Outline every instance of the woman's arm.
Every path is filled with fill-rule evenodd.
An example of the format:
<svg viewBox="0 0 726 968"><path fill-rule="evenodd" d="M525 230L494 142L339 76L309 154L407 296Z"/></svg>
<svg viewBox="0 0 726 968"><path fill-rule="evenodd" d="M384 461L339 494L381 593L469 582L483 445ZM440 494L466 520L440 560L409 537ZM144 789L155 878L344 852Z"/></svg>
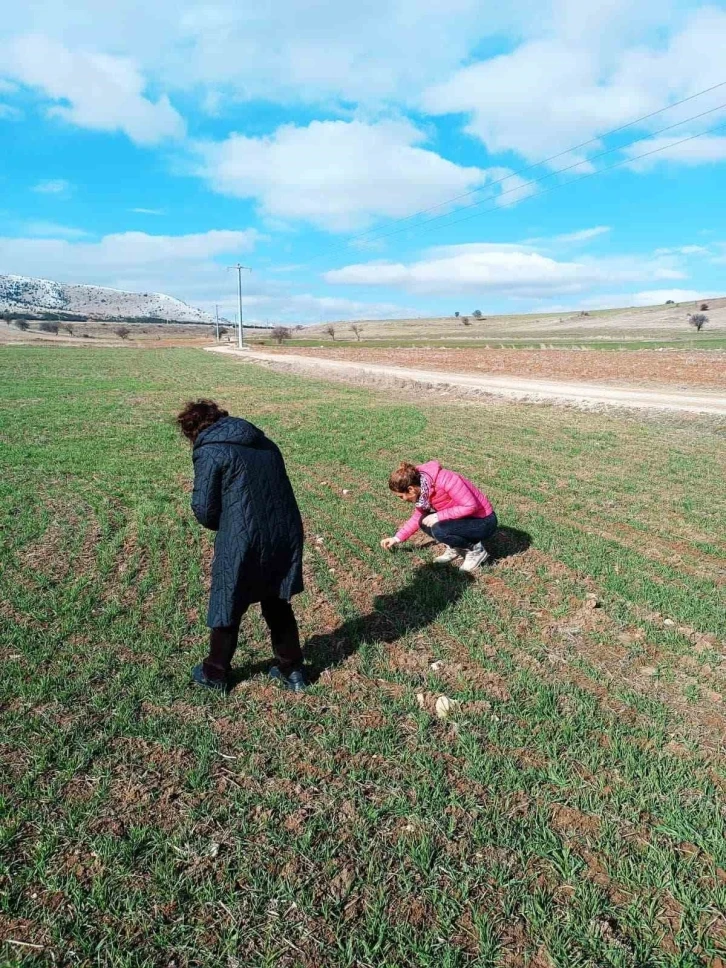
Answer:
<svg viewBox="0 0 726 968"><path fill-rule="evenodd" d="M222 488L223 466L215 457L214 446L205 446L195 452L193 457L195 476L191 505L193 513L200 524L209 530L218 531L222 508Z"/></svg>
<svg viewBox="0 0 726 968"><path fill-rule="evenodd" d="M410 538L419 528L424 514L422 510L417 508L409 519L398 531L395 536L399 542L404 542Z"/></svg>

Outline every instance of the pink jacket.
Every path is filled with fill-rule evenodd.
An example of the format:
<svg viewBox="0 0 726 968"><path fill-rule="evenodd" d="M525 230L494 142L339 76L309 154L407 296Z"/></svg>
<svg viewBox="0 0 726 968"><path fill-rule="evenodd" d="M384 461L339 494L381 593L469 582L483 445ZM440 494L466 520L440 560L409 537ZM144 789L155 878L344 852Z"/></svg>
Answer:
<svg viewBox="0 0 726 968"><path fill-rule="evenodd" d="M430 500L440 522L468 517L481 518L487 517L493 513L493 508L488 498L463 476L445 469L437 461L431 461L418 467L419 471L428 475L432 481ZM419 529L422 519L428 513L417 508L411 517L397 532L396 537L400 542L406 541Z"/></svg>

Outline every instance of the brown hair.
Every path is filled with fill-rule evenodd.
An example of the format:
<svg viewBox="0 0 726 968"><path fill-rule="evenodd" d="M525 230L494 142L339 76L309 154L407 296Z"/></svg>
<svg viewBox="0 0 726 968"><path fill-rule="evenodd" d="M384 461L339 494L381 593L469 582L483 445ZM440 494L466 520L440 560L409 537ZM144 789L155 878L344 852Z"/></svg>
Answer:
<svg viewBox="0 0 726 968"><path fill-rule="evenodd" d="M421 481L421 476L416 466L407 462L402 462L396 470L391 473L389 480L389 490L399 493L404 493L411 487L420 487Z"/></svg>
<svg viewBox="0 0 726 968"><path fill-rule="evenodd" d="M229 416L228 412L220 407L215 401L204 399L187 402L176 418L176 422L184 436L193 443L201 432L223 418Z"/></svg>

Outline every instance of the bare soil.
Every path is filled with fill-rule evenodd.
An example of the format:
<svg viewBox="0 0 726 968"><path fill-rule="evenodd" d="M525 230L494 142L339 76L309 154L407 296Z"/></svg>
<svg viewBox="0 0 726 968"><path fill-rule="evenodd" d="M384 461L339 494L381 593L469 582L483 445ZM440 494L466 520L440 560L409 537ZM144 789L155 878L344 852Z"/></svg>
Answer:
<svg viewBox="0 0 726 968"><path fill-rule="evenodd" d="M303 349L266 347L265 351L286 355L304 352L304 356L364 363L375 363L405 367L420 367L458 373L515 375L529 378L567 380L647 387L671 386L686 389L696 387L726 390L726 351L637 350L617 352L605 352L598 350L536 349L458 349L400 348L386 349L364 348L331 348L310 347Z"/></svg>

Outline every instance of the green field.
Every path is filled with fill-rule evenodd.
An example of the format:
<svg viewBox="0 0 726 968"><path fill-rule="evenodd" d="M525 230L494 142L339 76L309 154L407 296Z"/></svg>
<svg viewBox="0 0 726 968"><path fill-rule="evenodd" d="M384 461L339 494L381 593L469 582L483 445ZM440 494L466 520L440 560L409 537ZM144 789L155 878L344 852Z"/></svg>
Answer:
<svg viewBox="0 0 726 968"><path fill-rule="evenodd" d="M256 968L451 968L530 965L534 968L717 968L726 964L725 560L724 441L718 427L698 419L664 423L513 404L480 405L401 400L351 387L288 377L200 351L10 348L0 351L0 964ZM267 683L268 645L257 613L250 615L237 661L240 683L227 698L196 691L188 683L189 668L205 653L205 586L212 544L189 513L191 458L171 419L183 400L210 395L267 430L285 453L307 525L307 589L297 606L316 683L305 697L292 697ZM426 546L387 556L377 545L402 514L384 484L393 463L435 457L474 478L491 496L504 528L492 545L497 561L468 581L455 570L434 570ZM440 694L456 701L448 721L433 715Z"/></svg>

